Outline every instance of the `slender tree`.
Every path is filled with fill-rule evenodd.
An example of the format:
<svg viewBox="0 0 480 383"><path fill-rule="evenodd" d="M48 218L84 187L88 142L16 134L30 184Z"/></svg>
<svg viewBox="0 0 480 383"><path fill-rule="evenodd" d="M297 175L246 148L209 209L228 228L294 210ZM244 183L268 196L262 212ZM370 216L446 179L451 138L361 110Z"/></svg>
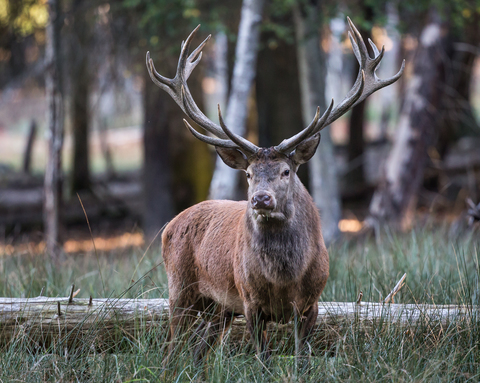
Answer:
<svg viewBox="0 0 480 383"><path fill-rule="evenodd" d="M318 105L325 110L325 73L326 63L324 54L320 49L318 22L318 11L319 1L314 1L308 6L301 7L297 2L294 8L294 19L297 44L297 55L299 66L299 73L304 124L308 125ZM329 243L339 234L338 225L341 215L341 202L339 193L336 166L333 151L333 144L328 130L323 132L320 147L309 163L310 185L311 191L315 204L319 208L322 218L322 229L325 242Z"/></svg>
<svg viewBox="0 0 480 383"><path fill-rule="evenodd" d="M442 98L442 84L445 79L444 57L448 55L451 48L445 24L441 20L437 12L433 9L419 39L418 46L413 65L413 76L408 85L397 128L394 144L385 165L383 178L371 201L369 222L374 224L387 221L397 225L401 224L409 207L414 207L416 193L423 180L424 169L428 156L428 148L433 145L437 134L436 127L438 122L437 117Z"/></svg>
<svg viewBox="0 0 480 383"><path fill-rule="evenodd" d="M299 132L303 124L301 98L298 71L298 62L296 52L296 46L293 35L293 16L290 8L286 8L283 12L274 12L270 6L266 11L268 18L264 25L274 24L286 32L284 36L280 36L270 28L264 28L261 34L260 41L261 46L258 54L257 67L257 77L255 81L255 91L258 120L258 144L263 147L270 147L278 144L287 137L291 137ZM309 185L308 172L308 166L299 167L297 174L304 185Z"/></svg>
<svg viewBox="0 0 480 383"><path fill-rule="evenodd" d="M153 240L162 226L172 218L174 214L174 209L171 188L172 179L169 146L169 123L167 115L166 97L163 92L152 83L146 73L145 80L144 107L145 111L144 132L144 168L143 172L144 184L145 211L143 224L145 236L147 241Z"/></svg>
<svg viewBox="0 0 480 383"><path fill-rule="evenodd" d="M476 126L475 120L472 116L468 93L471 74L472 59L470 54L459 48L478 43L478 34L480 26L480 11L474 2L460 0L453 2L407 2L402 4L411 13L411 7L427 7L427 20L420 33L413 63L413 74L407 85L398 123L394 143L384 168L382 179L373 197L370 207L369 223L374 226L381 222L387 222L400 227L407 223L406 218L416 205L418 191L424 184L424 173L428 160L428 151L436 146L441 157L446 151L447 145L466 132L461 125L467 120L471 126ZM416 28L416 23L410 23L410 28Z"/></svg>
<svg viewBox="0 0 480 383"><path fill-rule="evenodd" d="M248 99L250 95L251 86L254 80L260 30L264 5L264 0L244 0L242 5L241 16L235 55L235 62L231 84L230 93L225 120L228 127L235 133L239 135L245 135L245 127L248 111ZM209 198L214 199L230 199L234 198L237 185L238 176L238 172L225 165L219 157L217 157L215 169L210 188Z"/></svg>
<svg viewBox="0 0 480 383"><path fill-rule="evenodd" d="M46 247L47 252L56 262L61 258L60 237L60 219L62 196L62 153L64 130L64 118L63 91L61 77L61 29L63 22L61 10L61 0L50 0L48 4L49 20L46 32L46 90L48 107L47 116L49 137L47 162L45 174L44 193L44 220Z"/></svg>
<svg viewBox="0 0 480 383"><path fill-rule="evenodd" d="M90 189L89 149L89 126L90 122L89 103L89 91L91 79L91 74L89 66L89 51L91 48L91 40L90 36L92 27L87 21L89 8L85 0L73 0L72 12L70 55L71 65L70 63L68 73L71 83L72 115L73 149L71 192L75 193L79 191Z"/></svg>
<svg viewBox="0 0 480 383"><path fill-rule="evenodd" d="M365 150L365 114L367 103L366 99L352 109L349 119L349 140L347 145L348 161L352 165L349 172L345 176L345 180L349 190L354 190L361 193L365 188L364 152ZM370 22L373 17L371 7L366 5L362 7L365 20ZM360 27L359 30L368 48L368 40L371 36L369 29ZM358 72L358 66L355 62L353 66L352 75L353 81L356 77Z"/></svg>

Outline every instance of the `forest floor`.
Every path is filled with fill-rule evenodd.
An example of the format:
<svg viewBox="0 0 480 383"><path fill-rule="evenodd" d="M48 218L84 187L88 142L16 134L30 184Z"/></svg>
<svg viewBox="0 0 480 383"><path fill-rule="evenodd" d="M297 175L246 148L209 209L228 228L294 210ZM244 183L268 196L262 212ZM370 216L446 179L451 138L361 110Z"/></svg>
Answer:
<svg viewBox="0 0 480 383"><path fill-rule="evenodd" d="M85 339L79 349L67 351L61 344L31 345L26 331L0 350L0 381L56 382L87 381L118 382L141 382L156 381L179 382L203 381L214 382L337 382L350 381L391 382L453 382L480 381L480 319L474 310L469 321L452 322L443 328L440 335L425 335L425 327L435 325L428 322L408 330L380 323L373 334L360 331L354 326L335 342L313 350L310 362L295 363L294 351L290 343L275 344L272 358L266 363L256 356L251 346L230 341L228 332L223 342L211 351L207 359L194 364L191 343L181 345L170 354L170 363L164 368L162 364L167 352L165 327L135 339L127 338L109 350L100 352L91 347L91 339ZM330 278L321 297L322 301L353 302L360 291L364 291L363 301L378 302L385 297L403 273L407 273L406 286L395 296L396 303L463 304L475 306L480 304L479 231L460 230L426 221L405 233L398 233L385 229L375 238L367 237L340 240L329 248L330 262ZM158 242L148 248L144 245L92 250L84 249L74 253L67 253L61 265L54 265L45 254L26 250L0 256L0 297L35 297L42 292L46 297L66 296L72 284L81 289L77 297L159 298L168 296L167 281Z"/></svg>

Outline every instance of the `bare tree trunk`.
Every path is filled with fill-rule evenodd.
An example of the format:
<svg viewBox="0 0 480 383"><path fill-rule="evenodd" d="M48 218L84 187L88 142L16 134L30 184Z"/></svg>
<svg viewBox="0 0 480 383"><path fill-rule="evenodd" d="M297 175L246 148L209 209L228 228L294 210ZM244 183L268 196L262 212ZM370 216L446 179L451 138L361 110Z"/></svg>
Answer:
<svg viewBox="0 0 480 383"><path fill-rule="evenodd" d="M8 67L6 79L7 81L24 73L27 66L26 56L25 52L26 44L24 38L19 38L19 31L12 27L6 28L5 32L2 32L2 41L4 38L11 55L8 59ZM22 1L16 0L8 0L8 4L4 3L7 8L8 25L15 25L17 18L20 18L25 6Z"/></svg>
<svg viewBox="0 0 480 383"><path fill-rule="evenodd" d="M470 103L470 91L475 60L477 55L466 47L469 44L462 43L454 45L456 49L453 55L445 85L445 97L443 97L441 110L442 114L438 140L436 146L441 158L445 155L449 144L464 136L480 135L480 130Z"/></svg>
<svg viewBox="0 0 480 383"><path fill-rule="evenodd" d="M61 77L61 40L60 33L63 22L60 0L49 0L49 22L47 26L46 51L46 91L48 107L47 115L49 139L48 146L48 156L45 174L44 193L44 223L46 246L46 251L55 261L59 260L61 255L60 236L60 213L62 194L62 153L64 130L64 114L63 93Z"/></svg>
<svg viewBox="0 0 480 383"><path fill-rule="evenodd" d="M217 88L216 94L218 98L218 102L223 110L224 110L227 104L228 98L228 81L229 77L228 70L228 40L227 35L222 31L218 31L215 36L215 46L214 55L215 57L213 61L215 77ZM214 109L216 114L216 104Z"/></svg>
<svg viewBox="0 0 480 383"><path fill-rule="evenodd" d="M146 242L152 241L157 235L159 231L174 215L172 192L171 187L172 179L170 161L169 138L169 124L166 107L166 97L168 97L161 89L157 88L153 82L147 77L145 82L144 117L144 167L143 171L144 183L144 220L143 224Z"/></svg>
<svg viewBox="0 0 480 383"><path fill-rule="evenodd" d="M444 41L445 32L436 12L432 11L430 15L430 20L422 30L414 62L413 75L407 87L405 99L401 111L394 144L385 165L383 178L373 197L370 207L370 216L368 220L371 224L387 221L396 225L401 225L408 209L414 207L416 194L423 180L424 170L428 155L427 150L433 145L437 134L436 130L438 110L442 99L442 85L444 81L444 61L447 49Z"/></svg>
<svg viewBox="0 0 480 383"><path fill-rule="evenodd" d="M269 42L276 38L275 33L266 31L261 34L261 48L258 55L257 68L257 78L255 82L256 102L258 117L258 145L264 147L270 147L278 144L286 138L294 136L301 130L303 123L302 110L296 53L296 45L278 38L274 47L269 47ZM280 17L270 16L271 21L288 25L292 25L293 19L291 13ZM300 167L297 174L304 185L309 186L308 167Z"/></svg>
<svg viewBox="0 0 480 383"><path fill-rule="evenodd" d="M248 100L252 83L255 76L256 63L261 22L264 5L264 0L244 0L242 7L235 57L236 57L233 74L230 95L226 115L226 125L235 133L241 135L245 135L245 128L248 111ZM214 199L232 199L235 194L239 172L230 168L217 156L215 169L209 192L209 198Z"/></svg>
<svg viewBox="0 0 480 383"><path fill-rule="evenodd" d="M349 124L349 139L347 147L348 157L348 163L356 166L349 167L349 170L345 176L347 185L350 190L357 190L362 195L366 187L365 178L364 164L365 138L365 114L367 99L352 108ZM373 8L364 2L361 6L361 11L365 21L370 22L373 18ZM369 46L368 39L370 37L370 31L362 26L359 30L367 47ZM354 62L352 75L354 82L358 74L358 66L356 60L352 57Z"/></svg>
<svg viewBox="0 0 480 383"><path fill-rule="evenodd" d="M90 189L89 149L89 92L90 76L88 65L89 33L89 28L87 20L87 6L85 0L75 0L73 4L73 10L71 38L71 57L70 74L72 89L72 120L73 142L73 151L71 191L74 194L79 191Z"/></svg>
<svg viewBox="0 0 480 383"><path fill-rule="evenodd" d="M345 175L345 181L349 190L354 191L356 195L363 195L365 190L366 185L365 180L364 162L365 140L364 138L366 99L353 108L350 115L349 128L349 140L347 145L348 161L348 171ZM357 76L358 72L358 67L354 67L354 76Z"/></svg>
<svg viewBox="0 0 480 383"><path fill-rule="evenodd" d="M110 147L108 143L108 137L107 118L105 117L100 120L99 126L99 136L101 151L105 162L106 168L106 174L107 180L115 179L116 175L114 164Z"/></svg>
<svg viewBox="0 0 480 383"><path fill-rule="evenodd" d="M319 3L315 1L315 5L301 9L297 4L294 8L294 18L297 43L297 51L304 125L308 125L315 114L318 105L325 110L325 72L326 64L324 56L320 50L317 15ZM309 163L310 181L311 194L321 214L322 220L322 229L324 240L328 244L339 235L338 223L341 216L341 203L338 188L338 182L333 150L333 144L328 130L323 130L322 135L321 145Z"/></svg>
<svg viewBox="0 0 480 383"><path fill-rule="evenodd" d="M387 20L385 28L390 39L391 46L388 54L382 60L382 65L379 66L377 70L380 78L386 78L390 73L390 68L395 67L401 56L400 51L402 46L400 34L397 29L399 22L399 17L396 5L389 1L386 5ZM402 94L399 90L399 85L400 81L405 81L403 76L399 81L387 87L383 88L381 95L376 95L381 101L380 136L380 140L385 140L387 137L389 126L392 114L395 112L396 105L399 104L397 95Z"/></svg>
<svg viewBox="0 0 480 383"><path fill-rule="evenodd" d="M37 130L37 124L36 122L33 118L30 125L29 132L27 142L27 144L25 148L23 160L23 172L26 174L30 174L31 170L31 160L33 147L36 136Z"/></svg>
<svg viewBox="0 0 480 383"><path fill-rule="evenodd" d="M183 121L184 115L180 108L165 94L166 102L166 110L168 122L170 162L172 166L172 194L175 212L183 211L194 204L203 201L208 198L208 194L213 172L212 153L207 144L195 138L185 127ZM204 78L201 70L196 70L191 75L189 79L189 88L200 109L204 111L202 96L201 80ZM174 70L176 63L170 63L172 72ZM216 104L214 109L218 110Z"/></svg>

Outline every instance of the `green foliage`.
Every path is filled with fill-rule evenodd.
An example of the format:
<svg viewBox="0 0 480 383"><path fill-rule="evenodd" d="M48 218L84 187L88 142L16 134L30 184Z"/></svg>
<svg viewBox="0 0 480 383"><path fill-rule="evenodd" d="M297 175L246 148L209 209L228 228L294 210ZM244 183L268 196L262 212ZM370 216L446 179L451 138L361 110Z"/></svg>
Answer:
<svg viewBox="0 0 480 383"><path fill-rule="evenodd" d="M202 24L202 33L211 32L225 27L229 19L226 15L230 10L227 5L209 0L123 0L114 6L115 17L129 17L129 27L132 25L136 26L136 30L130 30L135 37L132 45L139 45L141 51L148 45L152 49L167 49L167 53L174 55L180 50L180 42L199 24Z"/></svg>
<svg viewBox="0 0 480 383"><path fill-rule="evenodd" d="M419 24L416 29L420 29L423 24L423 20L430 9L435 9L443 20L447 22L454 33L460 36L465 29L474 25L478 26L480 19L480 0L406 0L398 3L398 7L401 15L401 24L400 26L402 31L407 31L412 28L412 24Z"/></svg>
<svg viewBox="0 0 480 383"><path fill-rule="evenodd" d="M46 25L48 21L48 12L46 0L0 0L0 27L9 29L15 34L23 37L32 34L37 29L43 29Z"/></svg>
<svg viewBox="0 0 480 383"><path fill-rule="evenodd" d="M155 381L180 382L202 381L217 382L280 382L293 381L316 382L361 381L390 382L433 381L437 382L478 381L480 377L480 322L473 312L470 322L452 322L443 328L441 336L424 336L431 323L423 323L408 331L381 321L374 323L375 332L366 333L354 325L331 344L322 347L314 346L314 355L309 363L301 362L296 365L291 341L277 344L269 363L260 362L249 344L230 340L231 333L203 362L193 363L192 345L185 341L170 354L170 362L166 370L162 366L167 352L166 345L167 328L161 326L133 340L123 339L107 353L98 353L91 349L91 338L84 339L77 350L66 354L62 344L32 348L25 333L0 351L0 379L35 382L54 381L136 381L140 382ZM386 295L403 273L407 272L406 285L396 297L396 302L480 305L479 237L467 232L460 236L445 229L430 230L420 227L406 234L398 234L385 230L377 240L344 241L330 249L330 277L321 300L352 301L362 289L365 301L378 301ZM0 296L36 296L45 285L44 295L67 295L71 282L81 289L80 296L120 296L138 279L147 274L133 289L129 289L125 296L160 297L166 294L166 278L161 263L161 256L157 251L137 249L100 254L98 260L93 254L70 255L61 268L54 268L45 256L20 254L9 257L0 255Z"/></svg>

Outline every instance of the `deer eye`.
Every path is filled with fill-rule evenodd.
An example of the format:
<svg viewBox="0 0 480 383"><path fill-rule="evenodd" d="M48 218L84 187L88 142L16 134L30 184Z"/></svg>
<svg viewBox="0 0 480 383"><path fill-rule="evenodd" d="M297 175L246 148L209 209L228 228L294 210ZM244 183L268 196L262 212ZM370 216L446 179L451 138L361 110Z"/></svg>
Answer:
<svg viewBox="0 0 480 383"><path fill-rule="evenodd" d="M285 170L282 174L284 176L288 176L290 172L290 170L289 169Z"/></svg>
<svg viewBox="0 0 480 383"><path fill-rule="evenodd" d="M251 177L250 173L246 172L246 177L247 179L251 178Z"/></svg>

